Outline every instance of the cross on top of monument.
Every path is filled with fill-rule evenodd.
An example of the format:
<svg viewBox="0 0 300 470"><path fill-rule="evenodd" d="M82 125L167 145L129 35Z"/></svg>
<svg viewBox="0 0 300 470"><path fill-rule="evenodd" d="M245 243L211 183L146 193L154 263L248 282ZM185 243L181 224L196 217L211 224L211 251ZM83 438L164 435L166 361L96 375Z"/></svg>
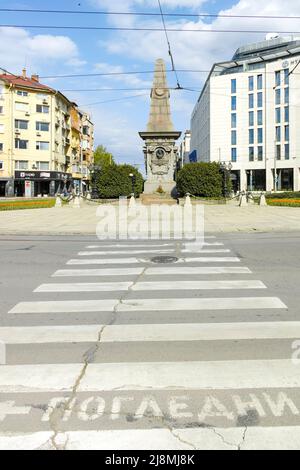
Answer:
<svg viewBox="0 0 300 470"><path fill-rule="evenodd" d="M151 92L151 103L150 114L146 132L170 132L174 131L174 127L172 121L170 107L170 93L167 82L166 69L165 63L163 59L157 59L155 66L153 85Z"/></svg>

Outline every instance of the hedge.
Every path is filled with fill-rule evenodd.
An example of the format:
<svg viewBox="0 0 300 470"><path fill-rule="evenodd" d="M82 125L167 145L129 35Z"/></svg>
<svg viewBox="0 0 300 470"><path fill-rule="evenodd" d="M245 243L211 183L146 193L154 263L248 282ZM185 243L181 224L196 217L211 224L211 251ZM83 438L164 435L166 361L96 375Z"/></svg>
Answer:
<svg viewBox="0 0 300 470"><path fill-rule="evenodd" d="M267 194L266 197L268 199L300 199L300 192L296 192L290 191L292 192L287 192L277 193Z"/></svg>
<svg viewBox="0 0 300 470"><path fill-rule="evenodd" d="M224 189L223 176L220 165L214 162L207 163L205 162L201 162L197 163L193 163L187 164L179 171L177 179L177 190L180 196L184 196L188 193L198 197L221 198L223 195ZM227 179L227 188L229 192L231 189L231 183Z"/></svg>
<svg viewBox="0 0 300 470"><path fill-rule="evenodd" d="M115 164L103 168L95 175L98 193L101 199L110 199L117 198L121 196L129 196L132 192L132 180L129 174L131 173L136 176L136 180L134 188L135 195L138 195L142 193L143 189L143 177L139 171L135 167L126 164L120 165Z"/></svg>

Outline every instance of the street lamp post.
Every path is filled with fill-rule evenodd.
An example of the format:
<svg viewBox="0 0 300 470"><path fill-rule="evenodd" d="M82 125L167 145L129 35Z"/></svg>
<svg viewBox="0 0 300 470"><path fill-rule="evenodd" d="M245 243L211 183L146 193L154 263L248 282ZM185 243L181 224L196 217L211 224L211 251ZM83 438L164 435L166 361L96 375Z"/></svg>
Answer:
<svg viewBox="0 0 300 470"><path fill-rule="evenodd" d="M100 171L101 169L99 166L95 165L91 165L89 168L91 176L91 184L92 188L91 197L93 199L98 199L99 197L99 195L97 187L96 177L96 173Z"/></svg>
<svg viewBox="0 0 300 470"><path fill-rule="evenodd" d="M228 197L227 181L228 175L229 177L232 169L232 167L233 167L231 162L228 163L228 164L225 162L221 162L221 169L223 173L224 179L224 196L227 197Z"/></svg>
<svg viewBox="0 0 300 470"><path fill-rule="evenodd" d="M136 175L135 175L132 173L130 173L129 176L131 178L132 188L132 194L134 197L135 193L135 189L136 179Z"/></svg>

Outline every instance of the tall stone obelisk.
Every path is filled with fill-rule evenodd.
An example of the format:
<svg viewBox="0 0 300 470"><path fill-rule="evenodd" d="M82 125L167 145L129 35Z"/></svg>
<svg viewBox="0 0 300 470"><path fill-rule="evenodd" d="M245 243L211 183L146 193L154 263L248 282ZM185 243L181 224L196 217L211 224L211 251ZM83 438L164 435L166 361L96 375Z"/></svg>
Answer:
<svg viewBox="0 0 300 470"><path fill-rule="evenodd" d="M176 186L174 178L176 164L178 152L176 145L176 140L180 137L181 132L175 131L171 118L170 103L170 92L167 84L166 69L164 61L161 58L156 61L153 85L151 92L151 106L149 120L146 131L138 133L145 143L144 148L145 162L147 177L145 185L144 193L147 194L155 193L160 186L167 194L174 194Z"/></svg>

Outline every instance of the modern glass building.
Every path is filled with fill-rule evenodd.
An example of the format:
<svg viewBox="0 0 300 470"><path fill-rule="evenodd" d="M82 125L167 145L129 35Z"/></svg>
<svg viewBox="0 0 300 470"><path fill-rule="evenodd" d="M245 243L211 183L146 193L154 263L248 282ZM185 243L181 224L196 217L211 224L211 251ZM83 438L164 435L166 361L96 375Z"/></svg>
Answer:
<svg viewBox="0 0 300 470"><path fill-rule="evenodd" d="M273 37L265 41L240 47L233 56L232 60L214 65L209 75L194 109L191 121L191 152L196 153L198 161L217 161L231 163L235 190L300 190L300 57L300 38Z"/></svg>

